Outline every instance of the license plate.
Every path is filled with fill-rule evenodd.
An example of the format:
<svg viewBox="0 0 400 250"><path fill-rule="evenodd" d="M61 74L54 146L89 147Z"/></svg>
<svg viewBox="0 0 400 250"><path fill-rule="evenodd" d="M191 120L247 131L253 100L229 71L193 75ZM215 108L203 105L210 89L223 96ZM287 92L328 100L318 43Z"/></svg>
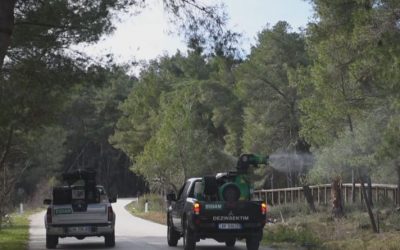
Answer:
<svg viewBox="0 0 400 250"><path fill-rule="evenodd" d="M91 228L87 226L82 226L84 227L69 227L68 230L69 233L89 233L91 230Z"/></svg>
<svg viewBox="0 0 400 250"><path fill-rule="evenodd" d="M242 227L242 225L238 223L220 223L219 225L218 223L218 228L224 230L234 230L241 229Z"/></svg>

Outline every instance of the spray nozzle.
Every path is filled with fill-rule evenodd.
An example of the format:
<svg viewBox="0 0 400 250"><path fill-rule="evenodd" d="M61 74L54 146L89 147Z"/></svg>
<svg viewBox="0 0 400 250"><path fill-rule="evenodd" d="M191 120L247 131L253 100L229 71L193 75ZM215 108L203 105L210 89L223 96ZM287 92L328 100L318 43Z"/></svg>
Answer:
<svg viewBox="0 0 400 250"><path fill-rule="evenodd" d="M258 167L259 164L268 164L269 156L262 156L251 154L242 154L239 158L239 159L237 163L237 167L238 171L242 173L246 173L250 165L255 166L253 167Z"/></svg>

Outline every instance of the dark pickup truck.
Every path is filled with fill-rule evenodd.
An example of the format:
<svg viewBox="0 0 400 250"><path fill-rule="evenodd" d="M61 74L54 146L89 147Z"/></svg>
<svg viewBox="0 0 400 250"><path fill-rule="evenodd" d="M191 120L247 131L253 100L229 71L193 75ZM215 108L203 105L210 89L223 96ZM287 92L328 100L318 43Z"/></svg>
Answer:
<svg viewBox="0 0 400 250"><path fill-rule="evenodd" d="M167 216L168 234L167 238L169 246L176 246L179 239L183 237L184 250L191 250L195 249L196 243L202 239L212 238L219 242L225 242L227 247L233 247L238 239L245 239L248 250L259 250L259 243L262 238L263 228L266 223L266 217L267 207L265 203L260 201L253 201L248 197L243 197L243 190L229 180L238 179L237 173L224 173L212 177L194 178L188 179L179 192L177 198L174 193L167 194L167 199L170 203ZM250 193L251 189L246 191Z"/></svg>

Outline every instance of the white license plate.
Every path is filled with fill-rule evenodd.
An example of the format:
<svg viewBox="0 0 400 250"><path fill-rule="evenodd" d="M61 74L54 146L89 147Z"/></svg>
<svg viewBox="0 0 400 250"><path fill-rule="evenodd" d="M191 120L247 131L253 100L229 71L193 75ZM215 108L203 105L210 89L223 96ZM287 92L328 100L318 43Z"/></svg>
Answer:
<svg viewBox="0 0 400 250"><path fill-rule="evenodd" d="M238 223L220 223L219 225L218 223L218 228L224 230L231 230L242 229L242 225Z"/></svg>
<svg viewBox="0 0 400 250"><path fill-rule="evenodd" d="M84 227L69 227L68 230L69 233L89 233L91 230L91 228L87 226L82 226Z"/></svg>

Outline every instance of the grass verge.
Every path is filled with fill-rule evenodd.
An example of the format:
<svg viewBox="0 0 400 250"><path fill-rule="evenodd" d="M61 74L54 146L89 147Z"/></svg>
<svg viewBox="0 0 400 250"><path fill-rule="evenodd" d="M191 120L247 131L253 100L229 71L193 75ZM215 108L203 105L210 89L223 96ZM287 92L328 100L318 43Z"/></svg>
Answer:
<svg viewBox="0 0 400 250"><path fill-rule="evenodd" d="M373 233L370 224L368 216L363 207L359 204L347 206L345 211L346 215L340 219L333 219L329 207L320 206L317 213L310 213L305 206L297 204L281 206L272 207L269 215L279 221L274 224L269 224L265 227L263 243L270 245L290 244L303 247L307 249L336 249L367 250L371 249L392 250L400 250L400 238L398 222L400 221L400 213L394 208L382 208L376 207L374 211L375 217L379 212L381 233L377 234Z"/></svg>
<svg viewBox="0 0 400 250"><path fill-rule="evenodd" d="M145 196L139 197L137 201L132 202L125 207L132 215L157 223L161 224L166 225L166 211L165 202L161 196L151 194ZM148 202L148 211L149 212L145 213L145 205L146 199Z"/></svg>
<svg viewBox="0 0 400 250"><path fill-rule="evenodd" d="M29 238L29 214L19 215L14 213L11 217L11 224L4 225L0 233L0 250L23 250L27 249Z"/></svg>

